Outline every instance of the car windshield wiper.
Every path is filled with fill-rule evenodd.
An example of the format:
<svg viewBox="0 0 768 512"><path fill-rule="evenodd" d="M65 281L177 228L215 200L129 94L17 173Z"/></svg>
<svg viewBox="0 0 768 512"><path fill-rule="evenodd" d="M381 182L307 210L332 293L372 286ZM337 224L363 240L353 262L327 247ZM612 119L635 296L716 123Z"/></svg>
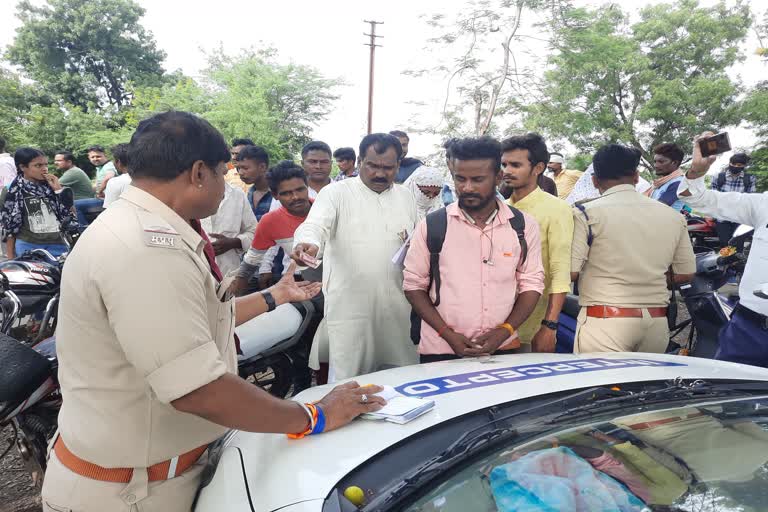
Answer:
<svg viewBox="0 0 768 512"><path fill-rule="evenodd" d="M388 492L371 500L362 510L366 512L381 509L391 509L420 488L428 481L453 467L466 458L495 445L504 443L519 436L522 425L512 426L497 426L516 417L540 412L542 417L535 423L549 425L558 423L565 419L573 419L622 408L654 404L685 399L697 399L728 396L748 396L758 393L768 393L768 382L727 382L715 383L699 380L688 383L679 378L667 383L666 387L636 392L605 386L594 387L505 415L494 418L489 422L466 432L447 448L421 465ZM496 414L497 408L488 411L492 417Z"/></svg>
<svg viewBox="0 0 768 512"><path fill-rule="evenodd" d="M716 383L700 380L688 383L678 378L665 388L645 390L638 392L626 392L618 396L604 398L576 406L548 419L547 423L551 424L560 422L565 419L570 420L593 415L597 412L602 413L631 406L641 406L647 404L656 404L669 401L678 401L684 399L694 399L720 397L741 396L768 392L768 382L758 382Z"/></svg>

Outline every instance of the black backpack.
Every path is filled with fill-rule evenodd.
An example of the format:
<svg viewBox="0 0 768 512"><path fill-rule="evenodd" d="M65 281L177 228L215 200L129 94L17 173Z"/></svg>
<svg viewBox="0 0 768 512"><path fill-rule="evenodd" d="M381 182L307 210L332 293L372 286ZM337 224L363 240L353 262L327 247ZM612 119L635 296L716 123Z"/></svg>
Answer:
<svg viewBox="0 0 768 512"><path fill-rule="evenodd" d="M429 281L428 292L434 285L435 293L434 305L439 307L440 301L441 280L439 264L440 254L442 250L447 230L447 212L445 207L430 213L426 216L427 232L426 241L430 256ZM508 205L514 216L509 221L511 227L515 230L521 249L520 265L527 260L528 248L525 236L525 220L521 211ZM421 320L415 312L411 311L411 338L414 344L420 343Z"/></svg>
<svg viewBox="0 0 768 512"><path fill-rule="evenodd" d="M745 172L743 178L745 189L751 186L754 187L756 176ZM722 170L717 176L715 180L716 185L718 190L724 186L726 182L726 172Z"/></svg>

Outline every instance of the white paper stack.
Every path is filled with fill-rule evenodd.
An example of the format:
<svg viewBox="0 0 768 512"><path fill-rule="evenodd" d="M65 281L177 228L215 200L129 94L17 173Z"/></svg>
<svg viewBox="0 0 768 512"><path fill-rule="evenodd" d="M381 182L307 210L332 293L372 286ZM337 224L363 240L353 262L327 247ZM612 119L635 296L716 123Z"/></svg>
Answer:
<svg viewBox="0 0 768 512"><path fill-rule="evenodd" d="M414 397L408 397L398 392L391 386L384 386L384 390L375 396L380 396L387 401L387 405L378 411L364 414L361 417L368 419L384 420L399 424L405 424L431 410L435 406L435 401Z"/></svg>

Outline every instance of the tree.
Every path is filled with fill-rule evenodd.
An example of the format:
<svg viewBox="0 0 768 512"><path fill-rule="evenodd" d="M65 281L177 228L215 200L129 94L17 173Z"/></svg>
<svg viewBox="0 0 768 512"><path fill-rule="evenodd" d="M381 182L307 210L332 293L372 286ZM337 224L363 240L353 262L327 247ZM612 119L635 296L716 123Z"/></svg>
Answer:
<svg viewBox="0 0 768 512"><path fill-rule="evenodd" d="M291 64L280 64L275 61L275 50L250 51L234 59L219 53L210 57L210 65L206 72L207 84L213 91L213 105L203 115L223 132L228 138L249 136L268 149L273 158L292 158L303 145L310 140L311 127L326 117L330 111L332 103L339 97L332 92L338 81L324 78L316 69L307 66Z"/></svg>
<svg viewBox="0 0 768 512"><path fill-rule="evenodd" d="M26 74L63 102L85 109L109 105L120 108L130 102L129 82L139 85L160 85L163 74L162 62L166 54L158 49L151 33L145 30L139 22L145 10L132 0L49 0L40 6L28 0L24 0L18 4L17 15L22 22L13 43L8 49L7 58L24 69Z"/></svg>
<svg viewBox="0 0 768 512"><path fill-rule="evenodd" d="M574 8L567 15L574 23L563 31L558 51L549 59L553 69L546 73L546 84L536 102L527 107L527 127L572 141L580 151L589 151L606 142L620 142L629 144L643 152L646 166L650 167L652 147L663 142L675 142L687 148L694 134L735 124L739 121L738 95L741 85L730 78L726 72L730 65L742 59L738 46L745 36L750 24L750 9L739 0L731 9L721 2L710 8L699 7L697 0L682 0L674 4L659 4L641 9L639 22L630 25L627 17L616 4L592 10Z"/></svg>
<svg viewBox="0 0 768 512"><path fill-rule="evenodd" d="M425 130L447 136L464 135L478 136L492 133L497 125L497 120L519 111L519 99L528 96L530 82L535 76L534 70L519 67L516 54L525 39L548 37L542 27L559 18L571 2L566 0L473 0L453 21L447 22L444 15L436 14L427 20L428 26L439 34L429 40L431 48L437 55L450 54L456 48L462 49L459 55L430 69L412 70L404 72L409 76L419 77L427 74L440 76L445 84L444 99L440 123ZM537 15L542 13L548 15L551 22L543 25L537 24ZM526 31L531 27L535 28L532 35Z"/></svg>

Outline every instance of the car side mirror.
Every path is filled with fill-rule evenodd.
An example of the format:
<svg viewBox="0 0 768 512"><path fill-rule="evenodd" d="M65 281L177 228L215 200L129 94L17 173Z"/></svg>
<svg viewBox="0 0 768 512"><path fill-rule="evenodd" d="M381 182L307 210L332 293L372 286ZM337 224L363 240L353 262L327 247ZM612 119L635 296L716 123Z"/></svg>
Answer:
<svg viewBox="0 0 768 512"><path fill-rule="evenodd" d="M74 205L74 194L71 188L67 187L63 187L59 195L59 199L66 208L72 208Z"/></svg>

